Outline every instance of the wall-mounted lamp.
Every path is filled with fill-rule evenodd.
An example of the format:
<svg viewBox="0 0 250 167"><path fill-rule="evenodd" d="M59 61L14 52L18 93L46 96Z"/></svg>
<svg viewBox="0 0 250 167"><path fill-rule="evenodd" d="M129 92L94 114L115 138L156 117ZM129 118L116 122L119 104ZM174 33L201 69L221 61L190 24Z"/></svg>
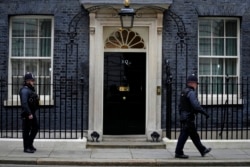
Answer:
<svg viewBox="0 0 250 167"><path fill-rule="evenodd" d="M121 23L122 28L132 28L133 26L135 11L134 9L129 7L130 3L130 1L128 0L124 0L124 8L121 9L119 13L120 17Z"/></svg>

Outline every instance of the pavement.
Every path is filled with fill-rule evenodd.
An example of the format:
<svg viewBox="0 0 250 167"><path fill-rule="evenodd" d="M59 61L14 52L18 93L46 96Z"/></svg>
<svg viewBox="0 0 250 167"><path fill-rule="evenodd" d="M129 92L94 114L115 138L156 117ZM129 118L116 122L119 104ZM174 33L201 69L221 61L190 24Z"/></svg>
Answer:
<svg viewBox="0 0 250 167"><path fill-rule="evenodd" d="M201 157L197 150L194 147L190 140L186 143L184 150L185 154L189 155L189 159L178 159L174 158L174 152L176 140L163 139L162 143L166 144L166 148L157 149L151 148L138 148L134 147L122 148L90 148L86 147L88 143L85 139L65 140L47 139L49 140L41 139L35 139L34 145L38 150L34 153L24 153L23 151L21 139L10 139L2 138L0 141L0 164L15 164L38 165L59 165L82 166L250 166L250 140L243 140L207 141L202 141L205 146L212 148L212 151L204 157Z"/></svg>

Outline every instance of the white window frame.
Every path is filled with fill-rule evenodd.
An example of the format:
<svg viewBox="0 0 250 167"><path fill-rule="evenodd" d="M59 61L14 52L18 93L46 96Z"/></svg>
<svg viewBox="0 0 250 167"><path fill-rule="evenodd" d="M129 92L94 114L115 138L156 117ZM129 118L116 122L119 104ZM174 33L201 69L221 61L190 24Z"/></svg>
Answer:
<svg viewBox="0 0 250 167"><path fill-rule="evenodd" d="M237 69L236 75L230 76L228 77L237 77L237 82L240 83L240 77L239 79L240 73L240 19L237 17L200 17L198 21L198 73L199 79L200 81L200 77L211 77L213 76L212 72L210 75L203 75L201 76L199 72L200 64L200 59L202 58L206 58L210 61L214 58L222 58L224 62L227 58L232 58L236 59L237 63L236 64L236 71ZM211 44L211 55L203 56L205 55L200 55L200 37L201 37L199 33L199 24L202 19L215 20L215 19L230 20L236 20L237 22L237 55L235 56L226 56L224 53L224 56L213 55L213 41ZM201 94L198 90L198 97L202 105L223 105L226 103L232 105L242 104L243 102L240 95L240 86L238 86L238 92L235 94L227 94L223 92L222 94L215 94L209 93L211 94ZM224 73L223 76L223 81L225 84L226 80L225 79L226 75ZM213 33L211 33L210 38L210 39L214 39ZM221 38L225 39L228 38L224 36ZM225 32L225 25L224 27L224 34ZM225 50L225 43L224 45L224 52Z"/></svg>
<svg viewBox="0 0 250 167"><path fill-rule="evenodd" d="M54 17L52 16L47 16L29 15L27 16L14 16L10 17L9 30L9 50L8 63L9 61L8 70L8 96L7 100L4 101L4 105L7 106L20 106L21 104L19 94L12 94L12 73L13 75L12 68L12 60L49 60L51 65L50 70L50 95L39 95L40 99L40 105L54 105L53 94L53 65L54 45ZM17 18L20 19L51 19L51 45L50 43L51 50L50 57L33 57L35 56L30 57L26 57L24 56L20 57L16 57L12 56L12 20ZM24 77L22 76L16 76L22 79ZM39 80L35 82L39 85ZM38 48L39 48L39 41L37 44ZM38 76L39 74L39 70L37 72ZM39 52L39 49L36 51ZM25 72L29 72L28 71L25 71ZM30 72L32 72L33 71L29 71ZM25 36L24 39L26 38ZM36 68L39 69L38 67Z"/></svg>

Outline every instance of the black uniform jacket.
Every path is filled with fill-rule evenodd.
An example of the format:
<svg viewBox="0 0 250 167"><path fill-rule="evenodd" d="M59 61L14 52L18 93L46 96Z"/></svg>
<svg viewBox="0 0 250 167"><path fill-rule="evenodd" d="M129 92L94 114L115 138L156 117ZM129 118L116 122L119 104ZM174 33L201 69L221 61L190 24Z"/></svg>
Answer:
<svg viewBox="0 0 250 167"><path fill-rule="evenodd" d="M195 119L195 114L200 113L206 115L208 115L207 114L202 107L199 102L197 98L196 94L194 90L195 89L191 87L187 87L181 92L179 108L180 116L180 120L183 121L194 121Z"/></svg>
<svg viewBox="0 0 250 167"><path fill-rule="evenodd" d="M34 87L33 87L30 85L24 85L20 90L19 95L20 95L22 111L21 117L24 118L25 118L32 114L35 114L35 112L37 109L39 105L39 97L35 92Z"/></svg>

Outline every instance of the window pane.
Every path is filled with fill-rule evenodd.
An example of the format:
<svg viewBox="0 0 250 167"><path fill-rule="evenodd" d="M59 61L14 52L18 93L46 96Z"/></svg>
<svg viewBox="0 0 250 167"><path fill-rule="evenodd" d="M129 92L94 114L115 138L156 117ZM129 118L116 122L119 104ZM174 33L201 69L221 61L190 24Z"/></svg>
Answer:
<svg viewBox="0 0 250 167"><path fill-rule="evenodd" d="M233 39L228 38L230 39L226 39L226 52L227 56L237 56L237 39L233 38Z"/></svg>
<svg viewBox="0 0 250 167"><path fill-rule="evenodd" d="M199 23L199 36L211 36L211 21L209 20L200 20Z"/></svg>
<svg viewBox="0 0 250 167"><path fill-rule="evenodd" d="M203 55L211 55L211 39L209 38L200 38L199 45L200 45L199 48L200 48L199 51L200 53L198 54Z"/></svg>
<svg viewBox="0 0 250 167"><path fill-rule="evenodd" d="M41 19L39 23L40 29L40 37L51 37L51 25L52 27L51 23L51 19L42 19L42 21Z"/></svg>
<svg viewBox="0 0 250 167"><path fill-rule="evenodd" d="M224 35L224 21L222 20L213 20L213 28L212 26L213 30L213 36L217 36L218 38L218 36L223 37Z"/></svg>
<svg viewBox="0 0 250 167"><path fill-rule="evenodd" d="M210 59L203 59L201 58L199 62L199 66L200 64L199 69L199 74L202 75L210 75L211 68L210 70L211 66L210 68Z"/></svg>
<svg viewBox="0 0 250 167"><path fill-rule="evenodd" d="M223 94L223 85L224 87L223 82L223 77L212 77L212 93L215 94Z"/></svg>
<svg viewBox="0 0 250 167"><path fill-rule="evenodd" d="M23 39L15 38L13 38L12 41L12 48L11 52L12 50L12 55L10 55L14 57L17 56L24 56L24 43Z"/></svg>
<svg viewBox="0 0 250 167"><path fill-rule="evenodd" d="M50 60L40 60L39 63L39 75L42 76L51 76L51 64Z"/></svg>
<svg viewBox="0 0 250 167"><path fill-rule="evenodd" d="M51 55L51 39L40 39L40 56L43 57L50 57Z"/></svg>
<svg viewBox="0 0 250 167"><path fill-rule="evenodd" d="M237 94L238 90L237 91L238 87L238 78L236 77L230 77L228 83L228 87L225 88L228 89L228 93L231 94ZM227 93L227 89L225 92Z"/></svg>
<svg viewBox="0 0 250 167"><path fill-rule="evenodd" d="M26 37L37 37L38 33L38 27L37 20L35 19L28 19L30 20L26 20Z"/></svg>
<svg viewBox="0 0 250 167"><path fill-rule="evenodd" d="M223 75L223 70L224 68L223 63L223 59L213 59L212 62L212 75Z"/></svg>
<svg viewBox="0 0 250 167"><path fill-rule="evenodd" d="M12 37L24 37L24 20L22 19L13 19L12 22Z"/></svg>
<svg viewBox="0 0 250 167"><path fill-rule="evenodd" d="M50 95L51 91L51 64L50 60L40 60L39 63L39 86L40 84L39 89L39 94L44 95Z"/></svg>
<svg viewBox="0 0 250 167"><path fill-rule="evenodd" d="M38 81L40 85L39 90L39 94L44 94L49 95L51 92L51 64L50 60L40 60L39 63L39 77Z"/></svg>
<svg viewBox="0 0 250 167"><path fill-rule="evenodd" d="M222 38L215 38L213 41L213 55L220 55L224 56L224 39Z"/></svg>
<svg viewBox="0 0 250 167"><path fill-rule="evenodd" d="M51 78L49 77L39 76L38 81L40 83L37 83L39 86L37 89L39 95L51 95ZM41 100L43 100L42 98Z"/></svg>
<svg viewBox="0 0 250 167"><path fill-rule="evenodd" d="M26 51L25 49L26 53L26 56L35 56L33 57L37 56L37 39L31 38L27 38L26 41L26 49L25 47Z"/></svg>
<svg viewBox="0 0 250 167"><path fill-rule="evenodd" d="M36 77L37 75L37 71L38 73L37 68L38 60L25 60L24 62L25 68L25 72L30 72L33 73Z"/></svg>
<svg viewBox="0 0 250 167"><path fill-rule="evenodd" d="M24 61L22 60L13 60L11 61L12 67L12 75L15 76L19 76L23 77L24 73L25 73L24 70Z"/></svg>
<svg viewBox="0 0 250 167"><path fill-rule="evenodd" d="M237 37L237 20L226 20L226 36L229 37Z"/></svg>
<svg viewBox="0 0 250 167"><path fill-rule="evenodd" d="M211 84L210 77L200 77L199 84L199 93L202 94L211 94L211 89L210 82Z"/></svg>
<svg viewBox="0 0 250 167"><path fill-rule="evenodd" d="M18 94L19 92L19 90L23 84L24 67L24 61L22 60L13 60L11 61L12 67L12 82L13 86L11 91L14 91L11 93L15 94Z"/></svg>
<svg viewBox="0 0 250 167"><path fill-rule="evenodd" d="M11 91L13 95L14 94L19 94L19 91L23 85L23 81L24 83L23 79L23 75L21 76L17 77L19 76L12 76L12 82L13 86Z"/></svg>
<svg viewBox="0 0 250 167"><path fill-rule="evenodd" d="M226 74L231 75L237 75L237 60L235 59L226 59Z"/></svg>

